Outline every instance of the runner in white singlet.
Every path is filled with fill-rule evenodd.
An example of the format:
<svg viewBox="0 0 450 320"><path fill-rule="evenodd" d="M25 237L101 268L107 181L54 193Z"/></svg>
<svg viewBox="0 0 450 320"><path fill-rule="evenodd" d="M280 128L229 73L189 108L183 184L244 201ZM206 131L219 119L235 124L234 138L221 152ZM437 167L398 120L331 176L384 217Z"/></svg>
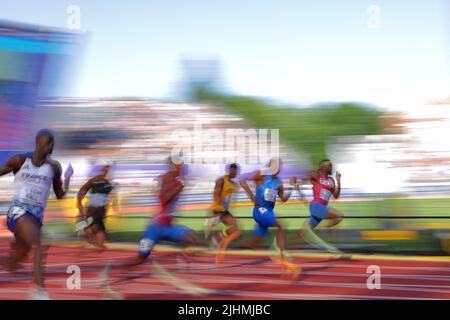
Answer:
<svg viewBox="0 0 450 320"><path fill-rule="evenodd" d="M22 259L32 250L34 251L33 265L36 288L31 294L33 299L49 299L43 287L43 265L42 260L43 252L41 244L41 230L47 199L52 185L57 199L63 198L67 192L73 171L70 165L65 174L64 187L61 177L62 171L60 163L50 158L54 145L54 136L48 129L41 129L36 136L36 146L34 152L26 154L15 155L0 168L0 176L13 172L14 176L14 194L7 215L7 227L14 235L15 241L14 248L5 264L6 270L14 270Z"/></svg>

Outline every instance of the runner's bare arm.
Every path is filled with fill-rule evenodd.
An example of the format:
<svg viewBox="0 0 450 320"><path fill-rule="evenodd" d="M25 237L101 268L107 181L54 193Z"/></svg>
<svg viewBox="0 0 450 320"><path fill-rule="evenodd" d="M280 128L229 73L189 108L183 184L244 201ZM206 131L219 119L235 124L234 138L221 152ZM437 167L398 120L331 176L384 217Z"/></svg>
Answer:
<svg viewBox="0 0 450 320"><path fill-rule="evenodd" d="M248 180L257 181L261 176L260 171L256 171L244 174L240 177L239 182L241 186L245 191L253 203L256 204L256 199L254 194L250 188L247 182Z"/></svg>
<svg viewBox="0 0 450 320"><path fill-rule="evenodd" d="M224 183L224 179L222 176L221 178L217 179L215 184L214 195L214 202L216 203L220 203L221 199L221 196L223 188Z"/></svg>
<svg viewBox="0 0 450 320"><path fill-rule="evenodd" d="M302 191L302 187L307 184L305 182L300 176L300 179L297 179L297 181L294 186L295 190L297 190L299 197L301 201L305 201L306 198L305 197L304 193Z"/></svg>
<svg viewBox="0 0 450 320"><path fill-rule="evenodd" d="M336 187L333 192L333 195L335 199L338 199L340 195L341 189L341 182L340 184L341 174L338 172L336 172L336 179L337 183Z"/></svg>
<svg viewBox="0 0 450 320"><path fill-rule="evenodd" d="M85 211L82 203L87 193L88 193L92 186L94 181L95 181L96 177L89 179L80 189L77 194L77 207L79 211L79 212L83 219L86 219L86 213Z"/></svg>
<svg viewBox="0 0 450 320"><path fill-rule="evenodd" d="M53 161L52 164L54 171L53 188L57 199L61 199L65 196L68 191L69 187L70 179L73 173L73 171L70 165L69 166L66 172L64 181L64 185L63 186L62 175L62 169L60 163L56 161Z"/></svg>
<svg viewBox="0 0 450 320"><path fill-rule="evenodd" d="M278 195L279 197L282 202L286 202L289 198L291 194L292 193L285 194L284 191L284 186L281 184L278 190Z"/></svg>
<svg viewBox="0 0 450 320"><path fill-rule="evenodd" d="M282 202L284 202L288 201L292 193L293 188L296 186L297 182L297 177L291 177L290 181L291 187L287 189L287 193L284 192L284 187L282 183L278 191L278 195L280 198Z"/></svg>
<svg viewBox="0 0 450 320"><path fill-rule="evenodd" d="M23 164L26 158L22 155L16 155L12 157L1 167L0 168L0 176L2 176L11 172L15 173L20 170L20 168Z"/></svg>
<svg viewBox="0 0 450 320"><path fill-rule="evenodd" d="M162 181L162 185L161 187L163 192L162 193L162 200L165 202L169 202L173 200L183 189L184 187L183 183L180 182L180 183L176 185L177 186L171 189L173 190L165 190L169 187L171 187L171 185L176 179L175 177L171 176L163 176Z"/></svg>
<svg viewBox="0 0 450 320"><path fill-rule="evenodd" d="M309 178L312 183L317 183L319 179L318 176L319 178L318 172L312 172L311 171L310 176Z"/></svg>
<svg viewBox="0 0 450 320"><path fill-rule="evenodd" d="M116 184L111 192L111 207L112 207L117 211L121 210L120 199L119 193L117 188L119 187Z"/></svg>

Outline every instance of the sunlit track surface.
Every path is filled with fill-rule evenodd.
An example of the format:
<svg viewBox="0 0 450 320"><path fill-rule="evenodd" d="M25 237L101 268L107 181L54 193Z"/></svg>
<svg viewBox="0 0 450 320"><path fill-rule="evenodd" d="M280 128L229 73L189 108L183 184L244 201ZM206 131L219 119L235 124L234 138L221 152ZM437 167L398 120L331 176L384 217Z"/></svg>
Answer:
<svg viewBox="0 0 450 320"><path fill-rule="evenodd" d="M153 259L142 265L128 269L123 268L122 263L135 257L135 250L125 249L111 249L102 253L82 246L51 246L47 252L45 274L47 291L52 299L225 299L229 300L240 299L450 299L450 259L435 259L402 261L401 259L357 256L357 260L344 261L318 255L296 256L291 259L303 268L302 272L296 280L290 280L268 256L239 253L227 255L221 264L216 266L213 253L199 252L187 256L173 250L155 250ZM28 292L32 285L31 261L25 261L20 269L13 274L0 269L0 299L28 299ZM69 276L66 269L71 265L78 265L81 270L81 289L69 290L66 284ZM369 275L367 269L371 264L381 267L381 289L368 289L367 282ZM0 243L1 260L9 253L9 243L3 239Z"/></svg>

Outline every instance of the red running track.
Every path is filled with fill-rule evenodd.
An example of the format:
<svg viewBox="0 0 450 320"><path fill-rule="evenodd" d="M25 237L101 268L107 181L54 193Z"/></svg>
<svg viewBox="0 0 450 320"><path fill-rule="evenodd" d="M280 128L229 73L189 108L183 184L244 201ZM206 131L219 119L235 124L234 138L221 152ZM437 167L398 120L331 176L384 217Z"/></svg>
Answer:
<svg viewBox="0 0 450 320"><path fill-rule="evenodd" d="M51 246L47 253L45 274L47 291L52 299L70 300L83 299L110 299L119 297L106 290L104 284L105 265L111 263L107 278L112 292L120 293L122 299L224 299L228 300L241 299L425 299L450 299L450 262L416 261L387 260L370 258L347 261L329 259L313 255L293 258L293 262L301 266L303 270L297 279L292 280L281 273L281 269L269 257L241 254L228 254L220 265L214 264L214 255L206 252L193 255L187 258L176 252L164 252L156 250L152 260L126 271L120 264L135 257L135 251L114 249L101 253L81 247L73 247ZM0 269L0 299L28 299L28 293L33 284L30 260L23 262L23 267L13 274ZM66 270L71 265L78 265L81 271L81 289L71 290L67 288L67 280L70 276ZM381 289L368 289L367 284L368 275L367 268L372 265L380 266L381 273ZM9 243L3 240L0 244L0 258L8 255Z"/></svg>

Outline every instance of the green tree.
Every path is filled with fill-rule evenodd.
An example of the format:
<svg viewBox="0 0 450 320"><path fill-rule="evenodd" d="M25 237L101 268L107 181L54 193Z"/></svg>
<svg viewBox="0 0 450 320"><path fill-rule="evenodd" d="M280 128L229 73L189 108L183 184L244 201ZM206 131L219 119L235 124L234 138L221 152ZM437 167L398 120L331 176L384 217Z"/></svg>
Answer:
<svg viewBox="0 0 450 320"><path fill-rule="evenodd" d="M319 105L307 108L298 108L274 106L253 98L234 96L221 96L211 94L203 90L199 90L197 96L198 102L204 102L223 107L232 112L239 114L253 125L259 128L272 128L280 130L280 140L308 154L313 162L316 163L327 156L325 150L327 138L337 136L362 135L374 135L380 133L380 112L358 104L350 103Z"/></svg>

